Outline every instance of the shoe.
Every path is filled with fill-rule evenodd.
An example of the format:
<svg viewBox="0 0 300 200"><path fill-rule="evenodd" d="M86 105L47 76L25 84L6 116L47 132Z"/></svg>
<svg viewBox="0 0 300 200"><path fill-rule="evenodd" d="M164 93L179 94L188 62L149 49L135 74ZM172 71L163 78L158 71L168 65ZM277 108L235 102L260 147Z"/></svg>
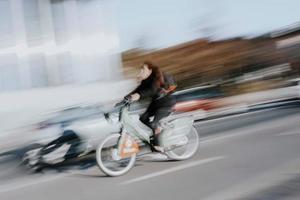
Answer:
<svg viewBox="0 0 300 200"><path fill-rule="evenodd" d="M150 139L150 143L151 151L154 152L164 153L164 148L160 146L159 147L159 143L157 137L151 136Z"/></svg>
<svg viewBox="0 0 300 200"><path fill-rule="evenodd" d="M152 147L156 150L155 151L162 153L164 153L164 148L160 146L154 146Z"/></svg>

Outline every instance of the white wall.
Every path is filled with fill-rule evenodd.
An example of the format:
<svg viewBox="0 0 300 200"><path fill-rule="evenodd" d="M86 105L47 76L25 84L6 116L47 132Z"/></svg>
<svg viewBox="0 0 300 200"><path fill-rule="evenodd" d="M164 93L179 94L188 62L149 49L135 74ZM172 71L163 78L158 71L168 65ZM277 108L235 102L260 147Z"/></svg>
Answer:
<svg viewBox="0 0 300 200"><path fill-rule="evenodd" d="M0 136L6 133L10 130L35 123L49 117L48 114L57 111L73 106L96 104L100 104L104 105L114 103L120 100L135 87L135 82L131 80L124 81L102 82L77 86L67 86L55 87L44 89L36 89L28 91L4 93L0 94Z"/></svg>
<svg viewBox="0 0 300 200"><path fill-rule="evenodd" d="M121 75L121 66L119 50L119 40L114 17L115 11L115 5L114 0L109 1L95 0L84 1L78 0L0 0L0 92L5 92L14 90L70 84L86 83L98 81L106 81L114 79L119 79Z"/></svg>

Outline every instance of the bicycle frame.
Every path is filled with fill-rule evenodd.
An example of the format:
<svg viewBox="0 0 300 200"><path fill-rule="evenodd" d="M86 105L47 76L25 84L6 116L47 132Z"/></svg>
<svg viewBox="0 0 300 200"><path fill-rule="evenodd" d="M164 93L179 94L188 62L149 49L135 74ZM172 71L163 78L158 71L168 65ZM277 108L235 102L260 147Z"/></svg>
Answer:
<svg viewBox="0 0 300 200"><path fill-rule="evenodd" d="M121 124L121 133L120 131L121 136L118 142L118 155L120 156L115 157L118 159L117 157L122 158L130 157L133 155L131 154L136 154L140 152L140 148L141 146L150 144L150 137L152 133L152 130L138 120L134 120L129 114L128 107L129 109L129 105L125 105L120 109L119 116L119 121Z"/></svg>
<svg viewBox="0 0 300 200"><path fill-rule="evenodd" d="M126 143L128 144L127 148L137 153L139 150L134 149L130 149L135 146L150 145L150 137L153 133L151 129L138 120L133 119L130 115L128 110L129 106L129 103L122 106L119 112L119 121L122 127L121 132L121 136L118 147L120 155L124 149L124 144ZM191 129L193 127L194 119L191 117L181 117L181 118L170 120L170 123L168 120L164 120L161 125L164 131L159 135L161 146L168 149L175 147L179 144L187 140L186 135ZM129 135L131 137L126 137Z"/></svg>
<svg viewBox="0 0 300 200"><path fill-rule="evenodd" d="M129 114L128 108L130 108L128 106L124 106L122 109L121 107L119 119L122 126L122 130L121 135L127 134L129 135L138 142L143 142L150 143L150 137L152 134L152 130L148 127L138 120L133 119Z"/></svg>

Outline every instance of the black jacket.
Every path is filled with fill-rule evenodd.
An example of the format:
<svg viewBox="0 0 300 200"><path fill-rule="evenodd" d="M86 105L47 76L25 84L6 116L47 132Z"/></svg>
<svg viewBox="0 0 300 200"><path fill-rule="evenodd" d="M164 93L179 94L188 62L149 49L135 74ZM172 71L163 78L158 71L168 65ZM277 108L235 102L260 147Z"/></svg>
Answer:
<svg viewBox="0 0 300 200"><path fill-rule="evenodd" d="M165 93L164 86L168 87L172 84L175 84L174 80L173 82L169 81L170 79L170 75L167 80L165 77L165 85L160 87L157 83L156 78L152 73L147 79L143 80L137 88L128 95L130 95L136 93L138 93L141 97L141 99L147 98L151 98L152 106L159 107L165 107L165 106L169 107L173 106L176 102L175 97L172 96L171 93ZM167 75L163 73L164 77Z"/></svg>
<svg viewBox="0 0 300 200"><path fill-rule="evenodd" d="M143 80L140 84L135 90L130 93L130 95L136 93L138 93L141 97L142 98L149 98L149 97L153 99L153 100L159 97L161 89L157 84L156 82L156 78L152 73L147 79Z"/></svg>

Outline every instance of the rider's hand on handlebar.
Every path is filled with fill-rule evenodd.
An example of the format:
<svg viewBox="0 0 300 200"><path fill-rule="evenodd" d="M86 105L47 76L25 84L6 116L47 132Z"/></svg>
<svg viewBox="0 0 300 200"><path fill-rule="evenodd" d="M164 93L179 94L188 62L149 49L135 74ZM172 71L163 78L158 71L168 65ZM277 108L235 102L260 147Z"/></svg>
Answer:
<svg viewBox="0 0 300 200"><path fill-rule="evenodd" d="M134 94L129 95L125 97L124 98L123 100L115 105L115 107L119 107L124 105L129 104L135 101L138 101L140 99L140 95L138 93L134 93Z"/></svg>
<svg viewBox="0 0 300 200"><path fill-rule="evenodd" d="M118 107L121 107L127 104L129 104L133 101L131 101L131 97L129 96L128 96L124 97L124 99L120 102L119 102L116 104L115 105L116 109Z"/></svg>
<svg viewBox="0 0 300 200"><path fill-rule="evenodd" d="M129 96L131 97L130 100L131 98L131 102L138 101L140 99L140 95L137 93L135 93Z"/></svg>

